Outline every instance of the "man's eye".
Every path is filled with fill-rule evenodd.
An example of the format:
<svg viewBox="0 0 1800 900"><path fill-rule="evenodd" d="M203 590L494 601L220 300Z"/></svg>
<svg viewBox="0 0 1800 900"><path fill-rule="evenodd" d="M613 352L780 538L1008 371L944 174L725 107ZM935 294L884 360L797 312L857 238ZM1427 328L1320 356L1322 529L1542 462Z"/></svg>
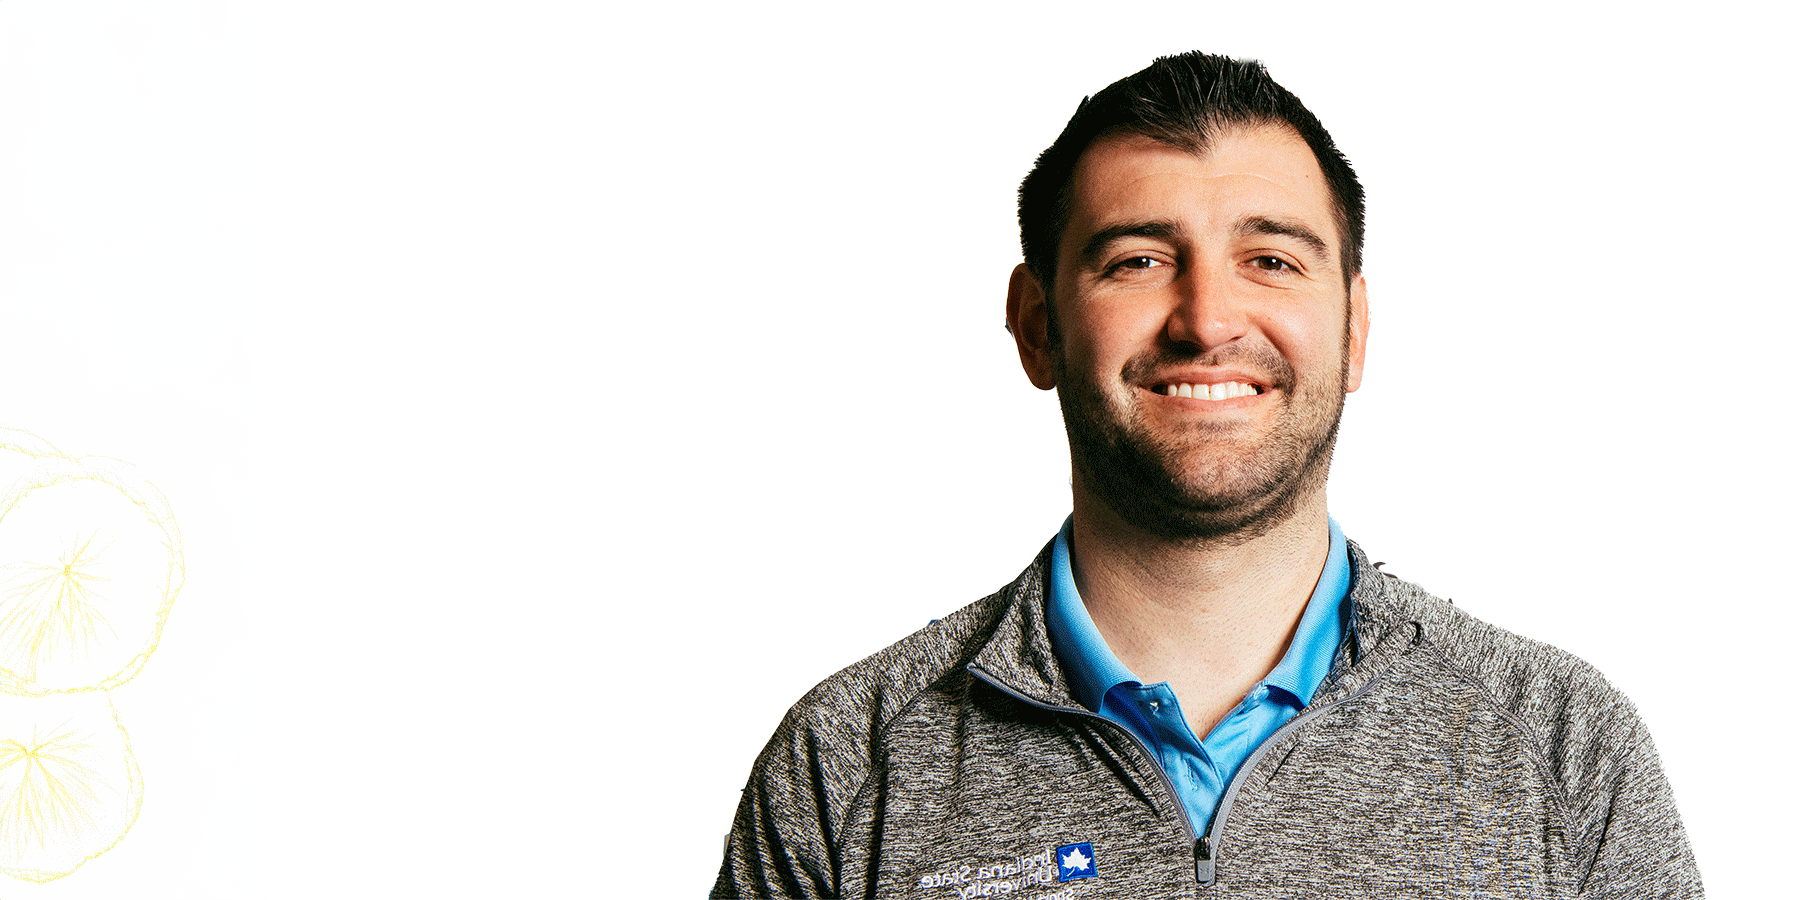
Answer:
<svg viewBox="0 0 1800 900"><path fill-rule="evenodd" d="M1116 264L1113 270L1130 269L1136 269L1140 270L1167 265L1167 263L1152 257L1140 256L1126 259Z"/></svg>
<svg viewBox="0 0 1800 900"><path fill-rule="evenodd" d="M1285 260L1278 257L1264 255L1257 257L1252 261L1255 266L1266 271L1288 271L1293 269L1292 265Z"/></svg>

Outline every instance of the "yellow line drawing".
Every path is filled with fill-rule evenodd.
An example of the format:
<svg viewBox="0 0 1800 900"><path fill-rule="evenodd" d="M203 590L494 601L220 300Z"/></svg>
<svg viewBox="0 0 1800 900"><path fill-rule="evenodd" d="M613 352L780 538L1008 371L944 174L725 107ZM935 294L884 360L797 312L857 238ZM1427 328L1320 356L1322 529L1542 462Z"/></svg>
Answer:
<svg viewBox="0 0 1800 900"><path fill-rule="evenodd" d="M102 628L111 631L94 592L97 583L112 580L93 573L101 551L93 545L97 533L90 533L86 538L77 538L73 546L50 565L15 563L2 567L20 570L9 579L0 579L0 646L23 646L26 658L24 678L36 680L40 663L60 648L72 653L86 649ZM7 581L19 582L16 588L6 590Z"/></svg>
<svg viewBox="0 0 1800 900"><path fill-rule="evenodd" d="M71 458L40 442L27 446L12 433L0 433L0 447L30 457L22 476L0 495L0 691L30 696L52 693L114 688L135 677L157 646L169 611L186 575L178 530L161 493L126 463L99 457Z"/></svg>
<svg viewBox="0 0 1800 900"><path fill-rule="evenodd" d="M142 779L109 690L134 678L157 647L171 606L186 576L179 532L164 496L125 462L99 457L72 457L27 432L0 428L0 692L0 728L0 873L39 883L63 877L117 844L135 823L142 804Z"/></svg>
<svg viewBox="0 0 1800 900"><path fill-rule="evenodd" d="M131 828L142 805L142 781L126 733L106 692L35 697L0 697L0 872L19 879L41 882L63 877L117 844Z"/></svg>

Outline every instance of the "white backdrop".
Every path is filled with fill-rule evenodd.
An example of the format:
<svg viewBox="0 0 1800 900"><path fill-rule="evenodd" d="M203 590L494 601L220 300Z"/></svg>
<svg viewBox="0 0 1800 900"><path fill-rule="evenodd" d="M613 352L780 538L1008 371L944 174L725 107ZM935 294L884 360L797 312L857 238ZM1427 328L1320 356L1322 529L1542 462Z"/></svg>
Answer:
<svg viewBox="0 0 1800 900"><path fill-rule="evenodd" d="M1708 885L1716 896L1756 896L1786 874L1785 815L1796 803L1784 699L1795 637L1791 338L1798 326L1791 22L1730 2L1626 19L1566 3L1536 6L1148 3L1109 13L1098 4L681 5L625 10L593 3L62 2L0 2L0 416L70 452L129 459L169 497L186 539L188 578L156 656L116 698L144 773L143 812L126 840L69 877L42 886L0 879L0 897L605 896L703 896L748 765L786 707L818 679L1001 585L1025 565L1067 512L1067 462L1054 399L1026 383L1001 323L1005 279L1017 256L1012 191L1082 97L1162 54L1196 48L1263 59L1330 127L1368 187L1372 334L1365 387L1349 401L1332 487L1333 514L1377 559L1481 616L1593 660L1636 699L1658 739Z"/></svg>

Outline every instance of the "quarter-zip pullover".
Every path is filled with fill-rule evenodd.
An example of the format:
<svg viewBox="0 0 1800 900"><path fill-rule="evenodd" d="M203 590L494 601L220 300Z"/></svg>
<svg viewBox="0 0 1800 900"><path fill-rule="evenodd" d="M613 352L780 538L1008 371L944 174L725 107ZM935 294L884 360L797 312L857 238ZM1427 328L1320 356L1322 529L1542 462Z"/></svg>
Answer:
<svg viewBox="0 0 1800 900"><path fill-rule="evenodd" d="M1410 584L1379 572L1351 542L1351 632L1312 702L1253 752L1228 786L1203 835L1195 833L1155 755L1125 727L1080 707L1049 644L1043 591L1050 547L1014 583L825 680L792 708L751 770L713 897L1022 898L1417 898L1702 897L1698 872L1653 746L1632 705L1590 666L1565 653L1480 622Z"/></svg>

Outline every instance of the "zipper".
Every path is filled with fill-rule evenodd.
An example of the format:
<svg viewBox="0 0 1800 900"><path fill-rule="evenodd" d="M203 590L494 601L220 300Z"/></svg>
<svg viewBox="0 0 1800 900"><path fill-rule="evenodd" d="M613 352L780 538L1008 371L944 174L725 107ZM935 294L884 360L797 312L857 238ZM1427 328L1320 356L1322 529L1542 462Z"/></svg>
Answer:
<svg viewBox="0 0 1800 900"><path fill-rule="evenodd" d="M1244 762L1221 798L1206 834L1196 841L1196 872L1202 887L1210 887L1216 880L1216 851L1222 838L1224 826L1241 787L1257 764L1280 739L1292 733L1312 720L1344 704L1362 697L1383 680L1378 674L1355 692L1331 703L1303 711L1285 723L1260 744Z"/></svg>
<svg viewBox="0 0 1800 900"><path fill-rule="evenodd" d="M1349 695L1325 705L1302 711L1279 728L1260 744L1244 762L1221 798L1206 834L1196 835L1181 804L1179 794L1154 753L1138 736L1118 723L1086 709L1044 703L1011 688L992 677L973 662L966 666L967 671L988 685L1028 705L1049 711L1080 716L1106 723L1139 747L1162 783L1168 797L1174 800L1183 831L1193 848L1195 876L1201 887L1210 887L1217 881L1216 852L1222 838L1224 826L1242 785L1256 765L1279 740L1327 712L1365 695L1382 681L1380 674Z"/></svg>
<svg viewBox="0 0 1800 900"><path fill-rule="evenodd" d="M1212 860L1206 837L1196 835L1180 800L1180 795L1159 762L1155 753L1135 734L1115 721L1083 708L1063 706L1041 702L1009 687L988 674L974 663L966 665L966 670L983 682L1015 699L1034 707L1053 712L1081 716L1101 722L1125 736L1140 748L1164 787L1166 796L1174 803L1178 819L1186 839L1194 848L1196 879L1204 885L1210 885L1212 881Z"/></svg>

